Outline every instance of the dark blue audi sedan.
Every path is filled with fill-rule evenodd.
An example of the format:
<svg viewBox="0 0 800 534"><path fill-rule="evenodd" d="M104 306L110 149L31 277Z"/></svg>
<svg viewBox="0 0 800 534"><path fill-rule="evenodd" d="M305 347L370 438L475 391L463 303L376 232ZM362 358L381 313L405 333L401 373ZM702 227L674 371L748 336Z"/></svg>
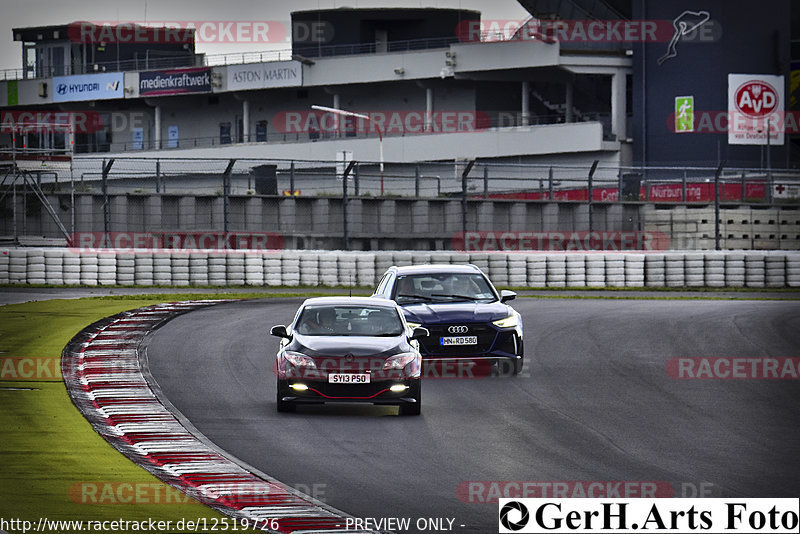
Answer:
<svg viewBox="0 0 800 534"><path fill-rule="evenodd" d="M412 327L425 327L431 335L420 340L420 351L426 364L437 363L444 364L467 361L491 364L499 374L518 374L523 367L524 357L522 320L520 314L506 303L516 297L516 292L505 290L498 292L483 272L475 265L430 264L397 267L391 266L382 277L372 296L396 301L402 307L407 323Z"/></svg>

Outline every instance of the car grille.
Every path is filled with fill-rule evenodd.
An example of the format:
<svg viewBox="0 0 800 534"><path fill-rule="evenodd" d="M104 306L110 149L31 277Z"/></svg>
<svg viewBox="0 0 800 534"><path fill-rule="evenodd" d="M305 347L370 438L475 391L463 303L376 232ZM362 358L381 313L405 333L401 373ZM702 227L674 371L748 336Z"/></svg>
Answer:
<svg viewBox="0 0 800 534"><path fill-rule="evenodd" d="M423 325L429 330L430 335L419 340L424 353L432 355L446 355L479 354L488 352L492 347L498 332L494 329L486 325L480 324L467 324L468 332L455 334L448 332L448 328L455 325ZM477 345L460 345L442 346L440 343L440 337L463 336L477 336L478 340ZM464 326L463 322L462 324L456 326Z"/></svg>

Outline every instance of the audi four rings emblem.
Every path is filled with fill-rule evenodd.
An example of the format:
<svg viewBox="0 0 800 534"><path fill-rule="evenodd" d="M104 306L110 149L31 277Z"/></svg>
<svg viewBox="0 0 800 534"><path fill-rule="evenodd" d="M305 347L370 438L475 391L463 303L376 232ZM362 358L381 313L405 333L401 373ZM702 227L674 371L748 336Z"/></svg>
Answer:
<svg viewBox="0 0 800 534"><path fill-rule="evenodd" d="M452 326L448 327L448 332L454 334L463 334L468 332L468 327L466 326Z"/></svg>

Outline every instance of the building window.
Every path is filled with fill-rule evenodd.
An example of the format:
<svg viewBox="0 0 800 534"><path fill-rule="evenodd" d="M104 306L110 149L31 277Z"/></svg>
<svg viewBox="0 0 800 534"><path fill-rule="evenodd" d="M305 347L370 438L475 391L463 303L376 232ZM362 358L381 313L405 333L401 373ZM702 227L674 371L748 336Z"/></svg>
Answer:
<svg viewBox="0 0 800 534"><path fill-rule="evenodd" d="M232 141L231 136L231 122L224 122L219 124L220 138L220 144L231 144Z"/></svg>
<svg viewBox="0 0 800 534"><path fill-rule="evenodd" d="M267 131L268 121L264 120L256 122L256 142L267 142Z"/></svg>

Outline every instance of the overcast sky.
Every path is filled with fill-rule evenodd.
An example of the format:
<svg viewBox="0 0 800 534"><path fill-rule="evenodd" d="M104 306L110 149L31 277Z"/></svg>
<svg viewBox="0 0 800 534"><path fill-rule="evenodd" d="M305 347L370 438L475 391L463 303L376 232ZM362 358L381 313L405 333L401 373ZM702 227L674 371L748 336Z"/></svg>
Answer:
<svg viewBox="0 0 800 534"><path fill-rule="evenodd" d="M79 20L140 22L145 21L270 21L289 22L291 10L324 9L343 7L430 7L471 9L481 11L483 19L524 20L529 16L516 0L274 0L106 0L0 0L0 69L21 68L21 43L13 41L12 28L64 24ZM261 43L229 44L198 43L196 51L210 54L287 48L291 45L287 42L274 45L266 45Z"/></svg>

